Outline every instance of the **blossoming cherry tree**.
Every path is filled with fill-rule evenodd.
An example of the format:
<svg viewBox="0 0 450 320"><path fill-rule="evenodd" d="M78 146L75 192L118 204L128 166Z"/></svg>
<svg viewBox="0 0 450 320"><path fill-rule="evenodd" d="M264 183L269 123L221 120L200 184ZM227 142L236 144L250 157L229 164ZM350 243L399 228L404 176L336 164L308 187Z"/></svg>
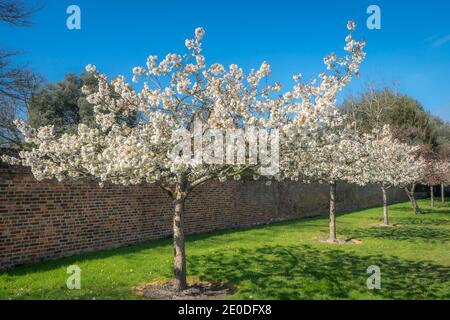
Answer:
<svg viewBox="0 0 450 320"><path fill-rule="evenodd" d="M362 184L360 168L356 162L362 157L360 153L363 149L359 145L359 136L352 126L347 125L344 116L336 107L336 99L337 95L359 71L360 66L365 56L363 49L365 45L364 41L355 41L351 33L346 39L347 43L345 50L349 53L343 58L337 58L336 54L331 54L324 59L327 69L331 70L331 74L320 74L321 82L317 87L312 87L304 90L307 86L300 84L301 91L304 96L302 105L292 110L290 114L291 118L283 128L283 140L281 162L282 174L284 178L293 180L306 182L315 181L328 183L330 189L329 224L329 242L338 242L336 235L336 182L341 181L347 181ZM355 30L355 24L351 21L347 26L350 31Z"/></svg>
<svg viewBox="0 0 450 320"><path fill-rule="evenodd" d="M383 198L383 225L389 225L387 190L392 187L399 187L406 188L414 209L416 206L414 192L410 192L410 185L414 184L421 180L423 173L423 162L421 158L417 158L418 146L413 146L406 143L402 142L395 138L388 125L380 129L376 128L370 133L364 135L364 143L363 145L366 149L366 157L361 165L364 170L363 179L370 183L379 185L381 189Z"/></svg>
<svg viewBox="0 0 450 320"><path fill-rule="evenodd" d="M7 162L29 166L37 180L55 178L59 180L95 177L100 184L109 183L124 185L147 183L156 184L168 194L173 204L174 287L178 291L186 288L186 261L183 220L186 199L193 190L207 181L216 178L223 181L228 177L239 178L243 171L251 170L257 179L265 165L262 161L250 161L251 152L240 153L244 161L225 162L221 161L207 162L203 154L190 156L190 148L180 148L179 136L175 132L189 131L194 137L198 120L203 124L200 135L205 135L211 129L233 130L246 130L249 126L270 133L293 119L290 115L309 105L311 95L315 95L318 105L329 105L336 92L349 81L349 75L355 73L362 59L362 42L356 42L350 35L346 39L346 49L350 55L342 59L331 54L326 60L328 68L336 71L335 75L320 74L321 83L300 84L300 76L295 77L297 82L293 89L281 93L282 87L277 83L272 84L267 80L271 73L270 65L264 61L259 68L245 75L242 69L233 63L228 68L218 63L207 66L202 51L203 28L196 28L194 37L185 41L187 52L183 54L169 53L161 60L154 56L149 57L145 66L138 66L133 69L133 82L141 83L138 91L121 76L110 80L92 65L87 66L87 70L97 78L98 86L95 90L84 88L89 103L93 105L96 126L90 127L80 124L76 133L56 135L51 125L35 129L19 120L18 124L30 148L21 152L19 159L3 157ZM241 137L247 146L256 138L249 133ZM237 156L238 150L232 149L226 151ZM337 65L346 70L342 75L339 71ZM206 148L200 144L199 149Z"/></svg>

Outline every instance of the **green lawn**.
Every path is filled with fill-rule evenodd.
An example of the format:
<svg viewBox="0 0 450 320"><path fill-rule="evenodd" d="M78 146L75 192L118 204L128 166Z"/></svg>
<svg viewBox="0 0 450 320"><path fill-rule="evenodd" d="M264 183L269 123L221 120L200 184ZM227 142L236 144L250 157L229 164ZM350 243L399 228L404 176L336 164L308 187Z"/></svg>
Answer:
<svg viewBox="0 0 450 320"><path fill-rule="evenodd" d="M438 202L434 210L429 209L429 201L421 200L420 204L427 214L414 216L408 202L390 206L391 222L401 225L395 228L384 228L375 226L382 220L382 209L376 208L339 215L337 221L339 235L362 240L363 244L341 245L326 244L315 241L314 237L327 235L327 217L325 216L236 231L220 232L204 235L190 236L187 241L188 275L207 280L220 280L235 284L239 291L231 298L255 299L450 299L450 204L443 206ZM131 289L140 283L171 277L172 257L171 240L150 242L125 248L105 251L18 267L0 273L0 299L136 299ZM66 285L66 268L74 263L82 269L81 290L67 290ZM366 284L366 270L371 264L381 267L381 290L368 290Z"/></svg>

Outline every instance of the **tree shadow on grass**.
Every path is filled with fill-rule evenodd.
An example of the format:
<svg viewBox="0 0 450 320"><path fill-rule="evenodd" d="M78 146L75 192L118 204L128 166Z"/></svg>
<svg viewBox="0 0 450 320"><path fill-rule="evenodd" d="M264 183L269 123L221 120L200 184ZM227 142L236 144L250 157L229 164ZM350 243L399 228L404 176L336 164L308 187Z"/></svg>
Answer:
<svg viewBox="0 0 450 320"><path fill-rule="evenodd" d="M423 214L450 214L450 207L446 206L441 206L443 207L436 205L436 207L434 208L430 208L428 203L419 203L419 206L422 211ZM401 212L405 212L410 214L415 217L419 217L422 215L415 215L413 211L411 205L394 205L392 208L393 210Z"/></svg>
<svg viewBox="0 0 450 320"><path fill-rule="evenodd" d="M121 246L116 248L104 249L99 249L88 252L80 253L72 252L70 256L51 259L43 257L41 261L37 261L27 264L22 264L0 270L0 274L5 273L11 276L19 276L37 272L44 272L69 266L81 262L87 262L91 260L107 259L116 256L120 256L125 259L132 260L141 255L143 251L154 249L168 250L170 253L172 249L172 243L171 236L164 239L151 240L140 243ZM289 220L256 226L250 226L241 228L222 230L217 230L210 232L199 234L192 234L187 236L186 239L189 244L195 244L196 242L207 241L209 245L223 244L224 240L219 236L224 236L231 237L232 241L244 241L249 239L248 231L252 231L251 237L258 237L258 230L263 235L267 235L266 228L289 227L294 223L300 222L300 220ZM317 221L323 219L323 217L313 217L302 220Z"/></svg>
<svg viewBox="0 0 450 320"><path fill-rule="evenodd" d="M450 208L425 208L421 207L423 213L426 214L450 214Z"/></svg>
<svg viewBox="0 0 450 320"><path fill-rule="evenodd" d="M221 230L214 230L210 232L206 232L197 234L193 234L188 236L190 244L198 241L202 241L206 239L209 241L213 241L216 239L210 239L213 237L225 235L228 236L233 236L233 240L243 240L248 239L248 231L251 231L253 235L257 236L259 231L264 235L267 235L267 228L285 228L283 227L291 228L293 224L301 224L302 227L309 226L319 226L325 219L329 219L327 215L318 215L314 216L298 218L290 218L286 220L278 221L270 221L258 225L254 225L233 227ZM224 240L217 238L218 243Z"/></svg>
<svg viewBox="0 0 450 320"><path fill-rule="evenodd" d="M411 241L434 242L444 242L450 240L450 231L422 226L414 226L402 225L400 221L400 226L393 228L373 227L367 228L341 229L340 232L351 238L361 239L368 238L379 238L391 240L406 240Z"/></svg>
<svg viewBox="0 0 450 320"><path fill-rule="evenodd" d="M63 257L47 260L39 261L29 264L19 265L2 270L0 272L13 276L25 275L29 273L35 273L36 271L43 272L49 271L63 267L66 267L80 262L84 262L92 260L98 260L105 259L116 256L121 256L126 259L133 259L134 256L141 253L146 250L157 249L163 249L164 247L171 248L171 243L170 239L163 239L159 240L147 241L146 242L115 248L91 251L79 254L75 254L67 257Z"/></svg>
<svg viewBox="0 0 450 320"><path fill-rule="evenodd" d="M421 226L428 225L441 226L450 224L450 220L441 219L437 219L428 217L396 217L395 219L396 223L400 224L401 225L423 225Z"/></svg>
<svg viewBox="0 0 450 320"><path fill-rule="evenodd" d="M171 236L164 239L147 241L137 244L132 244L110 249L100 249L89 252L81 253L70 253L71 255L67 257L59 257L54 259L38 261L28 264L23 264L0 270L0 274L5 273L11 276L18 276L35 273L36 271L45 272L69 266L81 262L87 262L91 260L107 259L111 257L118 256L128 260L132 260L141 255L143 251L154 249L166 250L171 253L172 247ZM206 233L188 235L186 240L190 244L207 240L209 245L221 244L225 241L219 236L223 236L231 237L232 241L245 241L249 239L248 230L252 231L251 237L258 238L258 230L265 236L267 227L290 227L293 223L309 221L314 223L323 219L323 217L312 217L301 220L292 220L276 222L269 225L252 226L234 229L218 230Z"/></svg>
<svg viewBox="0 0 450 320"><path fill-rule="evenodd" d="M190 256L189 265L190 271L205 280L214 281L220 280L237 285L239 289L239 295L243 298L268 299L344 299L367 298L396 299L437 299L450 298L450 285L449 281L450 267L443 266L427 262L402 260L395 257L376 255L362 256L340 250L319 250L307 245L299 246L267 246L255 249L241 249L231 252L216 252L205 255ZM381 270L381 290L368 290L367 285L367 268L372 265L378 265Z"/></svg>
<svg viewBox="0 0 450 320"><path fill-rule="evenodd" d="M398 212L410 214L413 217L418 217L422 215L418 214L415 214L413 210L411 205L396 205L391 207L391 209ZM424 211L423 205L419 204L420 209L421 209L423 213Z"/></svg>

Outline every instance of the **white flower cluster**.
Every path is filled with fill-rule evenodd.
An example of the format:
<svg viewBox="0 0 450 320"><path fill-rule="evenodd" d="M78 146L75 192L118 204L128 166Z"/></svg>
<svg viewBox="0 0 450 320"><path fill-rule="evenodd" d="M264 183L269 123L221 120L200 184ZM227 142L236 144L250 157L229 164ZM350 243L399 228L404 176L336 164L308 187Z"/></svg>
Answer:
<svg viewBox="0 0 450 320"><path fill-rule="evenodd" d="M419 146L413 146L402 142L395 138L388 125L380 129L374 129L372 133L363 135L365 142L363 146L365 150L366 156L360 163L363 170L362 175L367 182L381 185L385 188L394 187L399 187L404 188L410 185L419 183L423 181L425 165L424 159L419 156Z"/></svg>
<svg viewBox="0 0 450 320"><path fill-rule="evenodd" d="M419 147L403 143L394 137L388 126L374 130L369 134L361 134L354 130L353 126L345 125L345 118L338 110L329 108L327 112L306 116L302 128L308 127L308 131L297 127L289 127L285 134L289 142L285 145L281 157L281 165L284 175L293 179L307 182L316 181L331 183L342 181L364 185L369 183L378 184L384 188L395 187L405 188L423 181L424 177L425 162L423 158L418 155ZM442 171L448 170L448 165L442 164Z"/></svg>
<svg viewBox="0 0 450 320"><path fill-rule="evenodd" d="M301 121L284 127L284 135L286 143L282 147L280 159L283 176L293 180L307 182L316 181L330 184L341 181L345 181L362 185L367 183L360 165L361 160L367 156L363 147L364 143L362 136L355 131L352 126L346 125L345 118L338 109L331 106L323 106L319 111L314 108L308 108L301 115Z"/></svg>

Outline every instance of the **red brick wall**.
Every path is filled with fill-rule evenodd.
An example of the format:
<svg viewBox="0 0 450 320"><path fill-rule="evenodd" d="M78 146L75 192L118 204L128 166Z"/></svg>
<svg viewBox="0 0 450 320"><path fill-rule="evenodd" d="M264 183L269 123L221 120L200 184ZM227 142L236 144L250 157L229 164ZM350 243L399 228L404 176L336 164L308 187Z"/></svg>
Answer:
<svg viewBox="0 0 450 320"><path fill-rule="evenodd" d="M74 255L83 252L123 246L154 239L169 237L172 229L171 204L166 193L155 186L136 186L126 187L110 185L101 188L94 182L61 182L51 181L37 182L27 170L0 166L0 268L48 259ZM268 223L279 220L295 219L318 214L327 210L327 187L323 185L305 185L297 183L273 183L270 187L261 182L239 182L231 181L224 183L213 181L198 188L187 200L185 221L186 233L196 233ZM338 209L345 210L380 205L381 197L379 190L373 186L364 188L342 184L338 188ZM395 189L391 196L393 201L406 200L405 195Z"/></svg>

